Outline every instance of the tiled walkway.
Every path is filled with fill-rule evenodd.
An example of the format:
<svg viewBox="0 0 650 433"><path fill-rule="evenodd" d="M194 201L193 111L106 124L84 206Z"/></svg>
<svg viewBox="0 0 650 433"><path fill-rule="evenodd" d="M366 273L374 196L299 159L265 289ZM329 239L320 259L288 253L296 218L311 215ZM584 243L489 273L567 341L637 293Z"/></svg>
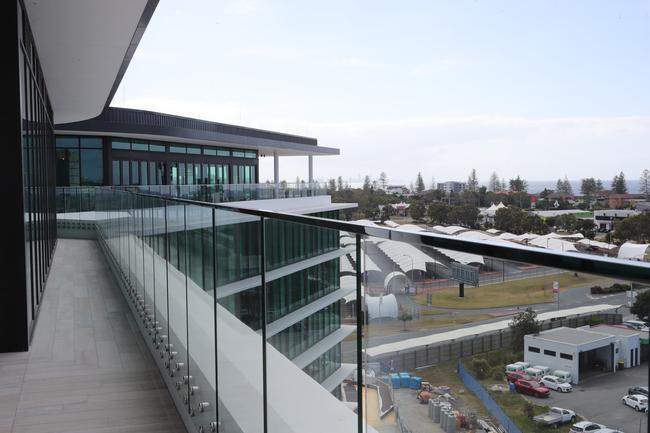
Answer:
<svg viewBox="0 0 650 433"><path fill-rule="evenodd" d="M0 354L0 433L19 433L36 432L43 433L74 432L98 433L129 432L186 432L162 379L138 331L134 320L100 249L96 241L59 239L52 268L30 351L23 353Z"/></svg>

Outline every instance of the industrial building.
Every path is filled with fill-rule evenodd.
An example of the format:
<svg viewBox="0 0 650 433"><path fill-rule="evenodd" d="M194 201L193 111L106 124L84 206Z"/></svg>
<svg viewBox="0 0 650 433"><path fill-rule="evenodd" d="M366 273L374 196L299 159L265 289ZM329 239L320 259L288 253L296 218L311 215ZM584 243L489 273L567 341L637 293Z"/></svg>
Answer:
<svg viewBox="0 0 650 433"><path fill-rule="evenodd" d="M542 365L550 367L551 371L558 370L563 370L571 373L572 383L576 384L591 372L600 371L613 372L620 368L627 368L634 367L640 364L640 345L639 334L635 332L626 332L622 328L604 327L592 328L568 328L564 327L552 329L535 334L526 335L524 339L524 360L532 365Z"/></svg>

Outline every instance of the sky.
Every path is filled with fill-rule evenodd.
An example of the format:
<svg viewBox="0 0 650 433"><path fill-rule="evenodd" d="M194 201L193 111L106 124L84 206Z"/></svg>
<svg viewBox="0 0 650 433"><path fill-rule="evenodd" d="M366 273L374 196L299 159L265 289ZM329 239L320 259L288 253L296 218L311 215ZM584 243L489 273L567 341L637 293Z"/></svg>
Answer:
<svg viewBox="0 0 650 433"><path fill-rule="evenodd" d="M340 156L314 157L314 177L321 180L340 176L351 182L386 171L390 183L411 183L420 171L426 181L466 180L473 167L485 183L493 171L507 179L519 175L528 180L593 177L609 179L622 170L628 179L637 179L650 162L650 1L464 1L391 1L161 0L111 105L157 111L318 138L318 145L340 148ZM280 158L280 176L288 181L307 177L307 157ZM272 158L260 158L260 181L272 178Z"/></svg>

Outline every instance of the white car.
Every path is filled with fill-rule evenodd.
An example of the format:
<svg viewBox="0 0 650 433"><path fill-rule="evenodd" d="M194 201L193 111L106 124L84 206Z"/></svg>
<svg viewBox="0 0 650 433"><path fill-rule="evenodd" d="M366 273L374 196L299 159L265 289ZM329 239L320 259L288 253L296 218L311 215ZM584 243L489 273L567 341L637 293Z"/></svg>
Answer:
<svg viewBox="0 0 650 433"><path fill-rule="evenodd" d="M582 421L575 424L573 424L569 431L571 433L593 433L597 430L604 429L607 427L603 425L586 421Z"/></svg>
<svg viewBox="0 0 650 433"><path fill-rule="evenodd" d="M608 428L605 428L603 429L596 430L592 433L624 433L619 430L616 430Z"/></svg>
<svg viewBox="0 0 650 433"><path fill-rule="evenodd" d="M634 320L627 320L622 323L622 324L630 329L633 329L645 332L648 332L649 330L648 326L642 321Z"/></svg>
<svg viewBox="0 0 650 433"><path fill-rule="evenodd" d="M551 375L544 375L540 381L540 384L548 388L556 391L563 392L563 393L572 391L572 387L570 383L562 382L558 377Z"/></svg>
<svg viewBox="0 0 650 433"><path fill-rule="evenodd" d="M648 397L638 394L633 395L627 395L622 398L622 403L638 411L645 411L648 406Z"/></svg>

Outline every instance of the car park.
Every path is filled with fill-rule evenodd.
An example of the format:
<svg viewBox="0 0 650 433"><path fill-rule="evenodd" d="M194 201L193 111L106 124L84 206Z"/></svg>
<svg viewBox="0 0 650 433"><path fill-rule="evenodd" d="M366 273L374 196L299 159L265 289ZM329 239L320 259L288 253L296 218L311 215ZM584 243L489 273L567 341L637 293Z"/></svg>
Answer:
<svg viewBox="0 0 650 433"><path fill-rule="evenodd" d="M538 397L548 397L550 394L550 390L545 387L540 385L538 382L530 380L519 380L514 383L516 391L521 393L526 394L532 395Z"/></svg>
<svg viewBox="0 0 650 433"><path fill-rule="evenodd" d="M641 395L627 395L622 398L622 403L638 411L645 411L648 406L648 397Z"/></svg>
<svg viewBox="0 0 650 433"><path fill-rule="evenodd" d="M647 397L648 397L648 387L646 386L636 386L628 389L628 395L643 395Z"/></svg>
<svg viewBox="0 0 650 433"><path fill-rule="evenodd" d="M532 380L533 378L522 372L509 372L511 373L506 373L506 380L509 382L513 382L513 383L519 380Z"/></svg>
<svg viewBox="0 0 650 433"><path fill-rule="evenodd" d="M582 421L572 425L569 431L571 433L592 433L596 431L601 429L605 429L607 427L604 425L595 423L587 421Z"/></svg>
<svg viewBox="0 0 650 433"><path fill-rule="evenodd" d="M546 375L540 380L540 384L550 389L561 392L571 392L572 388L571 384L566 382L562 382L558 377L551 375Z"/></svg>

